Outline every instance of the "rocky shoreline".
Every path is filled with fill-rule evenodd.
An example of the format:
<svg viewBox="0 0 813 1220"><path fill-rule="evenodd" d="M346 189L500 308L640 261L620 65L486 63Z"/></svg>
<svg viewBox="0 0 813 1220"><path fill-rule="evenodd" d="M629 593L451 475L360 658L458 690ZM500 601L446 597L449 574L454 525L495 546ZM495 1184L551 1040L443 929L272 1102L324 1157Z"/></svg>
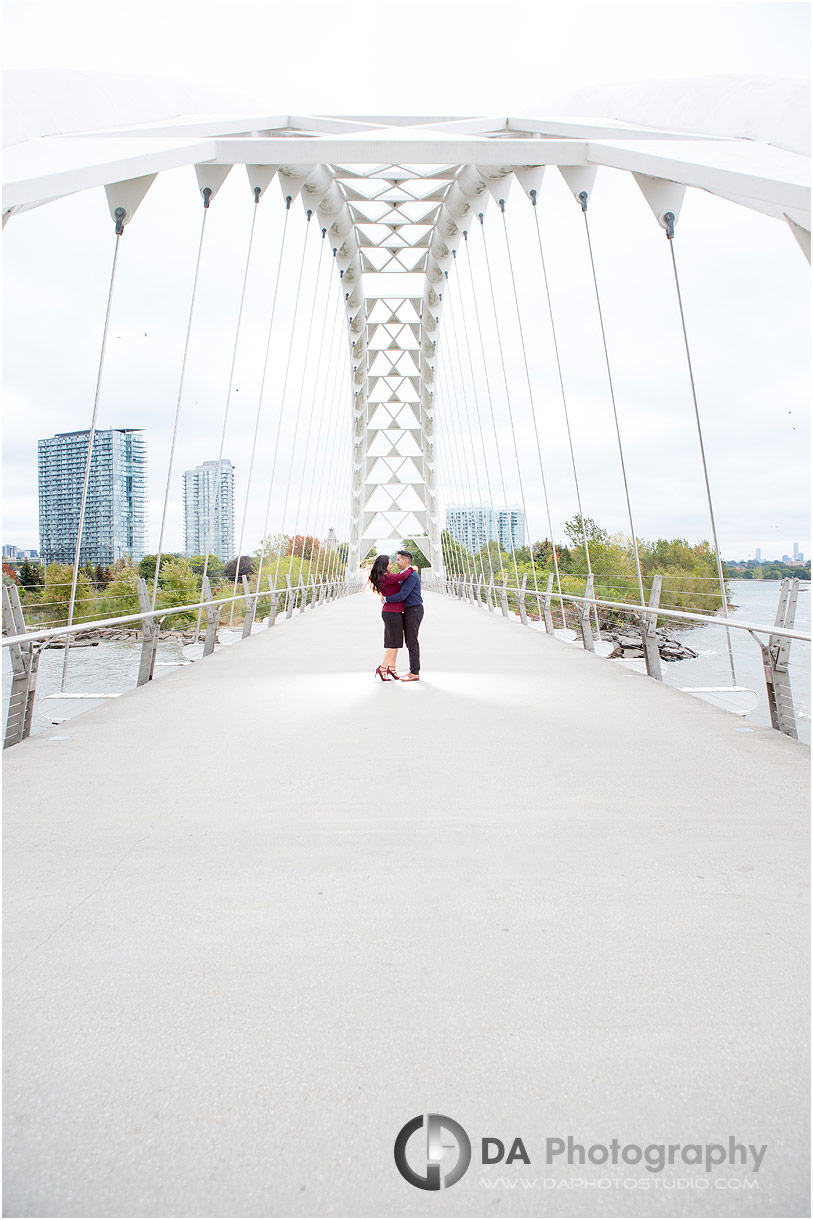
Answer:
<svg viewBox="0 0 813 1220"><path fill-rule="evenodd" d="M609 655L609 659L632 659L645 657L640 636L627 627L602 627L602 639L613 643L614 647ZM90 628L78 630L71 638L71 647L95 647L101 642L134 640L141 637L141 629L135 628ZM656 635L660 657L665 661L676 661L698 657L697 652L670 636L666 628L657 628ZM162 630L159 634L159 640L178 640L182 646L195 641L195 628L188 628L184 630ZM64 638L48 642L44 647L65 649Z"/></svg>
<svg viewBox="0 0 813 1220"><path fill-rule="evenodd" d="M632 634L630 628L616 628L602 629L602 639L613 642L614 647L609 655L609 659L626 659L643 658L645 654L640 634ZM656 637L660 658L665 661L678 661L697 657L698 653L686 645L670 636L666 628L657 628Z"/></svg>
<svg viewBox="0 0 813 1220"><path fill-rule="evenodd" d="M142 637L142 632L139 627L131 628L93 628L81 629L70 636L70 647L96 647L102 642L136 640ZM160 630L159 641L177 640L183 645L195 642L195 628L189 628L185 630ZM65 649L65 638L50 640L43 647Z"/></svg>

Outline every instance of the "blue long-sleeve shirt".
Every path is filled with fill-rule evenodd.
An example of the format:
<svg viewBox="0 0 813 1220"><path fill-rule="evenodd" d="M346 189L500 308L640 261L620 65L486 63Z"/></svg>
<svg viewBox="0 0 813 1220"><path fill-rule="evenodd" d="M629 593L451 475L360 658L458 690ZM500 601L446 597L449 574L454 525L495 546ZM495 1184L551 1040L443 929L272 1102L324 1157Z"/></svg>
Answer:
<svg viewBox="0 0 813 1220"><path fill-rule="evenodd" d="M403 581L398 592L385 598L385 602L403 602L405 610L411 606L423 605L422 600L419 575L416 569Z"/></svg>

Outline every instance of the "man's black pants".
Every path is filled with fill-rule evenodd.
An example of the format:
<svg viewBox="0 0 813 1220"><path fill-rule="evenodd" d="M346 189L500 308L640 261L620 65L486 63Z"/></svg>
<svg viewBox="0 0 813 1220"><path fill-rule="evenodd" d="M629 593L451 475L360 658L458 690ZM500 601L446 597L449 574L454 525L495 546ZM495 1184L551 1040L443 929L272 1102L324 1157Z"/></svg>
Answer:
<svg viewBox="0 0 813 1220"><path fill-rule="evenodd" d="M424 614L424 605L406 606L403 613L404 621L404 630L405 640L409 655L410 667L410 673L418 675L420 671L420 651L418 639L419 628Z"/></svg>

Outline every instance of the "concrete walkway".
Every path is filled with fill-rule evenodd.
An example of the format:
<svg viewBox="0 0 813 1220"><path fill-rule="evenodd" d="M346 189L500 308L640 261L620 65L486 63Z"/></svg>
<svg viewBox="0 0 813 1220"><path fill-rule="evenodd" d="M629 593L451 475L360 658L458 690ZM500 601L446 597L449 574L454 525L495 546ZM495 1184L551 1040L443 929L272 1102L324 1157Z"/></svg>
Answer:
<svg viewBox="0 0 813 1220"><path fill-rule="evenodd" d="M807 1216L806 907L808 748L661 685L470 606L427 595L422 683L385 685L372 678L382 637L378 605L362 594L301 616L13 748L5 753L5 1214L52 1216L595 1216ZM655 1183L642 1166L545 1164L546 1139L571 1136L582 1145L767 1144L762 1166L666 1166ZM394 1139L406 1121L427 1110L457 1119L472 1138L473 1162L460 1183L439 1192L415 1189L397 1173ZM481 1166L481 1138L522 1139L532 1164ZM415 1135L409 1161L422 1173L421 1150Z"/></svg>

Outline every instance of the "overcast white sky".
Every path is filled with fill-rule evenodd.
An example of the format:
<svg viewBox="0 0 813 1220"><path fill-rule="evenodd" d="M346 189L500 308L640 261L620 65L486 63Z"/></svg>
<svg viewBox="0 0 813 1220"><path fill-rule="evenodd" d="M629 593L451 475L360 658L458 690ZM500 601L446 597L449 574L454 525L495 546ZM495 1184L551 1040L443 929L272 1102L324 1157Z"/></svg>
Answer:
<svg viewBox="0 0 813 1220"><path fill-rule="evenodd" d="M4 4L3 61L6 68L69 68L184 78L251 95L281 113L538 114L547 97L596 83L725 73L809 77L809 8L795 3L459 3L274 5L231 3ZM789 231L780 223L695 191L688 193L679 225L679 257L722 550L727 557L783 553L796 540L809 555L809 269ZM5 338L4 542L37 546L36 439L89 424L113 238L102 190L85 193L12 218L4 233ZM643 536L709 537L666 240L628 175L600 170L590 210L625 438L637 532ZM191 169L164 175L152 188L124 240L100 423L147 428L151 474L151 547L155 546L199 222L199 202ZM581 216L557 174L548 172L543 188L546 252L559 317L586 511L611 530L627 526L590 303ZM181 471L216 455L252 204L244 177L231 175L212 211L200 322L190 354L189 409L178 455L168 549L182 548ZM246 315L245 364L238 364L236 386L256 402L257 363L248 361L252 344L264 343L269 275L278 247L282 213L277 189L262 203ZM530 212L515 188L510 205L511 238L524 255L520 287L530 326L541 325ZM560 425L551 423L548 452L555 534L576 509ZM236 397L225 454L237 465L237 500L240 507L254 412ZM533 347L540 397L555 398L544 336ZM256 545L266 505L258 485L244 549ZM528 506L532 536L547 534L540 496L532 489ZM284 274L294 278L301 239L301 210L285 263Z"/></svg>

